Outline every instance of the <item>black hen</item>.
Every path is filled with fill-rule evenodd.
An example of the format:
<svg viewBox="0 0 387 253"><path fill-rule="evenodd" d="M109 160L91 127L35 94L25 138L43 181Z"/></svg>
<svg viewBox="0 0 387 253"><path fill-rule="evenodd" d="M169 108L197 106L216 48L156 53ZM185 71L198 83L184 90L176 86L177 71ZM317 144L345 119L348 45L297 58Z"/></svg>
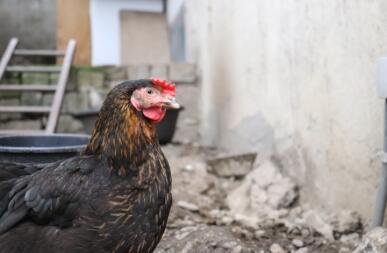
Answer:
<svg viewBox="0 0 387 253"><path fill-rule="evenodd" d="M165 229L172 201L171 190L171 177L168 163L159 146L154 123L162 119L165 113L165 108L178 106L174 100L174 86L157 79L145 79L134 81L129 81L119 85L110 92L104 103L89 143L80 156L46 165L1 164L0 177L0 252L8 253L37 252L127 252L131 253L152 252L160 240Z"/></svg>

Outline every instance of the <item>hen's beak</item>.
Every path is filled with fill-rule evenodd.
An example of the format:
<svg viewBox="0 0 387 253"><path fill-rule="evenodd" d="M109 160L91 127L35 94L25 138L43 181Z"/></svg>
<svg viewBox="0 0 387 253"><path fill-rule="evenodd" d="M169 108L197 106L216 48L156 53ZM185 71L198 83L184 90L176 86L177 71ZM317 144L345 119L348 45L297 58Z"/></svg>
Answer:
<svg viewBox="0 0 387 253"><path fill-rule="evenodd" d="M171 97L173 98L165 98L163 102L164 108L169 109L179 109L180 107L180 106L177 102L175 98L176 97Z"/></svg>

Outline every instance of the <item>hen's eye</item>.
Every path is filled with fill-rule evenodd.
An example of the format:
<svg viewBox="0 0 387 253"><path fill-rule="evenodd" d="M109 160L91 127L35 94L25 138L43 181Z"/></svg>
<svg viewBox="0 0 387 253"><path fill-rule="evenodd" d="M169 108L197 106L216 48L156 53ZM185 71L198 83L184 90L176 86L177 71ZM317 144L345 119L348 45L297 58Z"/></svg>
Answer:
<svg viewBox="0 0 387 253"><path fill-rule="evenodd" d="M149 95L152 95L154 93L152 89L147 89L146 93Z"/></svg>

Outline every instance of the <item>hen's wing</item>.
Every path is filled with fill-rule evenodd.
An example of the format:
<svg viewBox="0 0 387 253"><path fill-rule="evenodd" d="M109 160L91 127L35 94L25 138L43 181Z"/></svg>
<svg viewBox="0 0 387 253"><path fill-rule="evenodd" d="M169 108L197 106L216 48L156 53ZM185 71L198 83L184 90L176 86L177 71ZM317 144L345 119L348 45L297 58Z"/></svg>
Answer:
<svg viewBox="0 0 387 253"><path fill-rule="evenodd" d="M22 176L31 174L48 166L52 164L50 163L8 163L0 162L0 182L15 178Z"/></svg>
<svg viewBox="0 0 387 253"><path fill-rule="evenodd" d="M78 202L84 188L83 183L87 178L94 168L98 166L99 162L97 158L93 156L81 156L62 161L58 163L53 163L33 174L10 180L0 183L0 193L2 187L9 190L11 185L12 189L0 199L0 203L3 203L3 209L0 209L0 234L6 232L19 222L28 216L38 223L49 223L53 225L65 226L74 219L79 202Z"/></svg>

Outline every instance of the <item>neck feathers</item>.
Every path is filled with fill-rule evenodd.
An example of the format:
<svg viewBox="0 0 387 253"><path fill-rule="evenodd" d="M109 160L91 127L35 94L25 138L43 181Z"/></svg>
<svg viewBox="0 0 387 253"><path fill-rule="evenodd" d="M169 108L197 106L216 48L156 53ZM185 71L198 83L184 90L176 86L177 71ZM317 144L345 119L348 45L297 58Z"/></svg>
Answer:
<svg viewBox="0 0 387 253"><path fill-rule="evenodd" d="M106 159L110 169L120 176L123 177L138 173L138 167L148 158L151 151L159 146L154 124L144 118L140 112L136 111L132 105L127 103L122 103L114 108L103 107L100 113L90 140L83 154L87 155L96 154Z"/></svg>

